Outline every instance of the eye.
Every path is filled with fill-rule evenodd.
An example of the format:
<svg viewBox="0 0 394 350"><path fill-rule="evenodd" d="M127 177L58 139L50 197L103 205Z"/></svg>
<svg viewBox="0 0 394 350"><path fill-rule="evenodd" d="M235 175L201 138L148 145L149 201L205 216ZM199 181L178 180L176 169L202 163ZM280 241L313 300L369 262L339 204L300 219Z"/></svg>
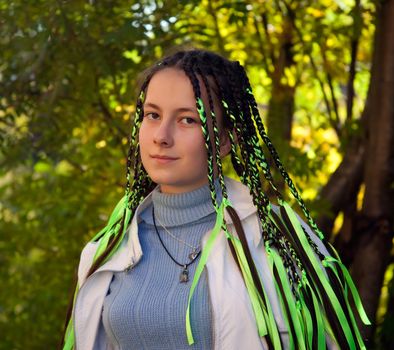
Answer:
<svg viewBox="0 0 394 350"><path fill-rule="evenodd" d="M181 123L187 125L192 125L198 123L198 122L195 118L191 117L182 117L181 119Z"/></svg>
<svg viewBox="0 0 394 350"><path fill-rule="evenodd" d="M148 112L144 114L144 118L151 120L157 120L159 117L158 113L152 112Z"/></svg>

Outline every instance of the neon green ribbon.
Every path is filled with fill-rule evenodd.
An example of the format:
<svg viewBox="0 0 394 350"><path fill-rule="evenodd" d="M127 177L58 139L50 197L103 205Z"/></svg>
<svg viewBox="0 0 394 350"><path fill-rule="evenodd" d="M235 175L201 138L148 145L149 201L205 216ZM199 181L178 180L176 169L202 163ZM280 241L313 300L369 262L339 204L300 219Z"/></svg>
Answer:
<svg viewBox="0 0 394 350"><path fill-rule="evenodd" d="M65 335L65 340L63 348L63 350L72 350L74 346L75 338L74 327L72 317L71 317L67 325ZM79 289L79 285L77 284L74 292L73 301L73 306L75 303L76 297Z"/></svg>
<svg viewBox="0 0 394 350"><path fill-rule="evenodd" d="M113 211L108 221L107 225L94 236L91 241L96 241L98 237L100 237L104 232L113 227L114 224L121 219L123 212L124 207L127 202L127 196L123 196L121 200L118 202Z"/></svg>
<svg viewBox="0 0 394 350"><path fill-rule="evenodd" d="M337 275L335 264L339 266L345 278L346 283L350 289L352 296L358 312L362 321L366 325L371 325L371 323L362 304L362 302L356 287L353 281L347 268L343 265L341 261L329 256L326 256L322 263L325 266L329 266Z"/></svg>
<svg viewBox="0 0 394 350"><path fill-rule="evenodd" d="M291 291L286 271L284 267L283 262L279 255L275 249L270 249L268 255L271 260L270 268L273 276L273 270L274 266L277 270L283 290L285 300L282 299L282 294L276 280L274 278L275 285L277 292L279 298L282 305L282 310L285 311L284 314L286 314L286 308L284 306L285 302L288 306L289 310L289 315L286 315L286 319L288 326L289 332L290 348L294 348L294 339L292 339L292 334L290 331L290 326L289 322L292 322L297 340L298 344L298 348L302 349L306 348L300 320L298 317L294 297Z"/></svg>
<svg viewBox="0 0 394 350"><path fill-rule="evenodd" d="M127 196L124 196L117 204L110 217L106 226L98 233L94 237L91 241L95 241L98 237L102 236L100 240L94 256L93 261L97 259L107 247L110 238L118 232L120 227L120 223L117 223L122 217L124 210L126 210L124 223L122 232L120 233L122 236L119 240L117 244L109 255L106 259L106 261L114 254L121 243L126 232L132 214L127 205ZM63 350L69 350L73 349L75 340L74 327L72 320L70 318L66 329L65 342ZM74 304L75 302L76 296L79 289L77 285L74 295Z"/></svg>
<svg viewBox="0 0 394 350"><path fill-rule="evenodd" d="M218 208L216 220L214 228L211 232L205 247L202 251L201 254L200 260L197 266L189 293L188 302L186 313L186 329L187 337L189 345L192 345L194 342L191 326L190 315L190 306L191 300L198 282L208 258L210 252L213 246L213 244L221 230L222 225L224 218L224 208L231 205L227 198L223 198L220 207Z"/></svg>
<svg viewBox="0 0 394 350"><path fill-rule="evenodd" d="M302 295L300 295L300 299L297 305L296 305L299 318L303 320L303 322L301 322L302 329L307 347L307 349L311 349L312 347L313 335L313 326L311 314L304 300Z"/></svg>
<svg viewBox="0 0 394 350"><path fill-rule="evenodd" d="M290 350L294 350L295 348L294 340L292 334L290 330L290 327L288 315L286 311L285 312L285 307L277 284L274 278L274 285L277 292L278 299L280 303L282 311L284 311L282 313L284 321L287 326L289 336L289 340L288 349ZM267 259L272 276L274 276L273 273L273 269L274 261L272 256L271 255L273 250L271 248L267 247L266 246L267 255Z"/></svg>
<svg viewBox="0 0 394 350"><path fill-rule="evenodd" d="M263 296L267 306L268 317L267 321L268 331L270 335L270 339L272 340L274 347L274 349L280 349L282 348L281 344L281 340L279 334L278 328L275 320L271 305L268 297L264 288L263 287L263 291L264 295Z"/></svg>
<svg viewBox="0 0 394 350"><path fill-rule="evenodd" d="M242 244L238 238L232 236L232 239L235 244L237 254L248 292L252 305L260 337L266 336L268 333L273 345L275 349L281 349L281 342L277 326L269 299L263 287L262 290L264 295L259 295L258 290L254 283L250 269L243 249ZM263 298L265 302L264 305Z"/></svg>
<svg viewBox="0 0 394 350"><path fill-rule="evenodd" d="M122 242L128 227L128 225L132 215L131 210L127 205L127 202L124 202L126 195L118 204L115 209L111 217L107 226L108 230L101 238L93 260L94 261L104 252L108 245L108 243L112 236L119 234L121 234L121 236L114 248L106 258L104 262L108 261L113 255L117 250L119 246ZM125 217L122 232L118 232L120 228L120 222L115 225L115 227L111 227L111 225L114 225L117 221L121 220L122 216L125 212ZM124 206L123 209L120 205L123 200L122 206Z"/></svg>
<svg viewBox="0 0 394 350"><path fill-rule="evenodd" d="M301 243L302 247L304 251L307 255L323 287L327 294L329 299L335 310L339 321L343 330L349 346L351 350L356 349L350 326L342 308L335 293L329 283L314 253L311 248L300 223L297 217L292 209L289 204L284 201L280 201L280 205L284 208L299 239Z"/></svg>
<svg viewBox="0 0 394 350"><path fill-rule="evenodd" d="M121 236L119 240L117 242L115 246L111 251L106 258L104 262L107 262L117 251L120 245L122 244L123 240L128 228L129 222L131 218L132 212L130 211L132 210L127 207L125 209L125 217L124 221L123 228L122 232L117 234L121 234ZM115 227L115 235L118 230L118 227Z"/></svg>
<svg viewBox="0 0 394 350"><path fill-rule="evenodd" d="M70 321L67 327L66 335L65 339L65 343L63 347L63 350L72 350L74 346L75 337L74 332L74 328L72 322Z"/></svg>
<svg viewBox="0 0 394 350"><path fill-rule="evenodd" d="M261 337L266 336L268 333L275 349L281 349L281 341L269 298L260 279L263 295L260 295L258 290L255 284L243 249L242 244L238 238L228 234L233 242L244 279L255 317L259 335Z"/></svg>
<svg viewBox="0 0 394 350"><path fill-rule="evenodd" d="M119 228L120 226L119 224L114 228L110 229L99 241L99 244L96 250L93 260L93 262L102 254L108 245L108 243L110 239L115 233Z"/></svg>
<svg viewBox="0 0 394 350"><path fill-rule="evenodd" d="M327 256L323 262L323 265L331 268L339 281L340 279L338 273L334 264L338 263L345 277L346 283L349 287L351 292L358 312L363 323L367 325L371 324L367 316L362 304L356 288L346 267L339 261L335 259ZM364 343L356 321L352 311L352 309L349 303L347 296L346 295L345 300L349 313L351 320L356 336L359 345L362 350L367 349Z"/></svg>
<svg viewBox="0 0 394 350"><path fill-rule="evenodd" d="M267 311L266 311L262 301L261 301L257 290L254 284L250 269L248 265L247 260L242 247L242 244L239 239L231 235L230 234L230 238L234 244L235 249L241 269L252 306L253 311L256 319L258 331L260 337L266 336L268 332L266 323L265 321L268 317Z"/></svg>
<svg viewBox="0 0 394 350"><path fill-rule="evenodd" d="M125 195L117 204L111 215L107 225L108 227L112 227L116 222L120 220L123 214L123 212L124 208L127 203L127 196Z"/></svg>
<svg viewBox="0 0 394 350"><path fill-rule="evenodd" d="M230 234L226 228L224 228L227 239L231 239L233 243L240 265L242 273L255 317L259 336L263 337L269 334L275 349L281 349L281 341L270 303L264 288L263 291L264 295L260 296L254 283L248 263L241 243L239 239ZM189 345L194 344L194 340L191 327L190 316L190 302L210 252L217 237L223 227L224 219L224 211L227 206L231 206L231 203L224 197L218 210L215 225L201 254L200 260L196 270L190 290L186 315L186 332ZM263 304L262 296L266 302L267 307Z"/></svg>
<svg viewBox="0 0 394 350"><path fill-rule="evenodd" d="M310 294L312 298L313 306L314 310L314 314L316 318L317 334L317 338L318 350L322 350L326 349L325 332L325 330L323 314L320 307L318 299L309 283L310 282L304 276L302 281L305 287L309 289ZM311 337L313 334L310 330L308 333L308 337ZM312 349L312 343L310 343L310 349ZM311 328L308 329L312 330Z"/></svg>

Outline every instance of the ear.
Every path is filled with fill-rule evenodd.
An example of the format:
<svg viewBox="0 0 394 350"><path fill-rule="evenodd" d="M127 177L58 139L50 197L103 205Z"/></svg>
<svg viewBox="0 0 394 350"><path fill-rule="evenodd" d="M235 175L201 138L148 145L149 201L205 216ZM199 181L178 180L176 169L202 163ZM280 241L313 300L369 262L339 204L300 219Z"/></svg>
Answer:
<svg viewBox="0 0 394 350"><path fill-rule="evenodd" d="M229 154L231 149L231 146L230 139L227 132L223 132L221 136L220 137L220 157L223 158Z"/></svg>

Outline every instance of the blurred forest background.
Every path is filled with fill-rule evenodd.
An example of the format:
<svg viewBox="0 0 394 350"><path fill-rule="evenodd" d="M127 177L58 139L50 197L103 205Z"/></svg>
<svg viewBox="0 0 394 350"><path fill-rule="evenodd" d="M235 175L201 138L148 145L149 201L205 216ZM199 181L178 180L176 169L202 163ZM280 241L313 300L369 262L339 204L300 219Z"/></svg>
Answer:
<svg viewBox="0 0 394 350"><path fill-rule="evenodd" d="M321 228L338 249L353 276L373 326L362 330L371 349L394 349L393 213L394 209L394 0L258 0L254 1L218 0L189 1L57 0L0 0L0 349L54 349L58 344L72 287L72 281L82 247L104 224L113 207L124 193L126 154L137 89L138 74L175 45L186 45L214 50L245 65L271 138Z"/></svg>

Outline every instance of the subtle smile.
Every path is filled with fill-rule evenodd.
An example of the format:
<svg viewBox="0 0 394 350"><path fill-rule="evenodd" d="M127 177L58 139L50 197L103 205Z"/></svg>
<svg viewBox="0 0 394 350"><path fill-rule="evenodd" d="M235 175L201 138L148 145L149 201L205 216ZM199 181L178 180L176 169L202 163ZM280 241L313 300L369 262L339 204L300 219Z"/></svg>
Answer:
<svg viewBox="0 0 394 350"><path fill-rule="evenodd" d="M152 158L159 163L164 164L165 164L178 159L178 158L171 157L158 155L152 155L151 158Z"/></svg>

